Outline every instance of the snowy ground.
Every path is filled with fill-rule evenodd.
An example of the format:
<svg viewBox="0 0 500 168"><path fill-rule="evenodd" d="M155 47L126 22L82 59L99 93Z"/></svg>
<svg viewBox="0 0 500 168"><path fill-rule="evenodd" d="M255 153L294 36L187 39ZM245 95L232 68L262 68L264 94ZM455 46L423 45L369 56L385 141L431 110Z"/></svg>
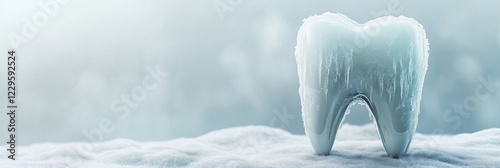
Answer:
<svg viewBox="0 0 500 168"><path fill-rule="evenodd" d="M418 134L414 137L409 153L406 157L399 159L394 159L387 157L373 125L361 126L344 125L337 138L330 156L319 156L314 154L309 142L305 136L293 135L283 130L260 126L253 126L232 128L215 131L196 138L178 139L162 142L138 142L122 139L92 144L92 151L86 150L89 144L75 143L49 144L38 144L18 147L18 157L16 161L7 160L6 152L1 152L0 167L175 167L179 166L198 167L336 167L446 167L462 166L483 167L498 167L500 163L500 128L490 129L470 134L463 134L451 136L434 136ZM6 148L5 144L2 149Z"/></svg>

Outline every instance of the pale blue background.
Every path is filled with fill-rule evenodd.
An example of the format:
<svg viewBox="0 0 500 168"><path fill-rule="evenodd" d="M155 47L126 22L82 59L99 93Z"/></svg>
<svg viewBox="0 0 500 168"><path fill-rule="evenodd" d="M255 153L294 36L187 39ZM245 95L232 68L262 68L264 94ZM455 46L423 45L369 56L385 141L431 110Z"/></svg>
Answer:
<svg viewBox="0 0 500 168"><path fill-rule="evenodd" d="M249 125L264 125L281 127L295 134L303 134L294 52L296 34L303 18L329 11L342 13L359 22L365 22L376 17L373 13L388 10L388 1L382 0L372 1L305 1L301 0L253 1L242 1L223 14L223 20L219 18L211 0L171 1L91 1L70 0L68 4L61 5L58 13L27 43L18 48L20 55L20 111L18 116L19 144L49 142L86 141L82 131L98 128L100 119L107 118L113 121L115 129L103 136L103 140L125 138L142 141L159 141L182 137L194 137L216 129ZM445 114L446 110L452 108L454 104L461 104L469 96L474 96L475 88L480 85L478 77L492 75L495 81L500 81L500 26L500 1L427 1L401 0L401 14L416 19L425 27L430 44L429 66L424 87L421 113L417 132L430 133L440 130L450 134L479 131L483 129L500 126L500 87L486 100L481 100L479 108L466 119L455 113ZM148 93L148 97L123 120L109 108L113 101L140 84L147 73L145 67L161 66L169 75L160 87ZM21 2L2 0L0 4L0 52L5 54L11 46L8 39L9 32L20 34L24 17L30 19L38 11L42 11L35 0ZM362 125L370 122L367 111L361 106L355 106L346 120L347 123ZM0 125L7 126L6 114L1 113ZM288 115L284 118L279 118L285 108ZM2 69L0 78L4 80L6 71ZM6 65L5 59L0 59L0 65ZM6 88L5 82L0 82L0 88ZM0 97L0 102L6 102L4 97ZM227 0L218 0L226 5Z"/></svg>

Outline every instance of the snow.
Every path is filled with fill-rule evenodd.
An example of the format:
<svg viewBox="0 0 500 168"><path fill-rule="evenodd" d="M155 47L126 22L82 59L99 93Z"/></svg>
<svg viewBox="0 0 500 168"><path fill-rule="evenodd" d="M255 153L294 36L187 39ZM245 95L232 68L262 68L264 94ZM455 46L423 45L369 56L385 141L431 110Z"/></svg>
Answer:
<svg viewBox="0 0 500 168"><path fill-rule="evenodd" d="M230 128L211 132L197 138L183 138L160 142L140 142L123 139L94 143L90 152L79 146L90 144L74 143L44 143L18 147L18 154L16 162L7 159L6 152L1 152L0 167L179 167L320 167L450 167L459 166L492 167L500 165L500 128L489 129L469 134L449 135L424 135L416 133L407 155L399 159L394 159L387 156L373 124L361 126L346 125L345 124L340 131L330 156L320 156L315 154L305 135L293 135L283 130L262 126L251 126ZM5 145L1 148L5 149Z"/></svg>
<svg viewBox="0 0 500 168"><path fill-rule="evenodd" d="M305 19L298 32L296 49L295 53L300 84L299 90L301 101L304 124L306 134L310 139L315 150L319 154L327 154L334 143L336 132L342 121L346 110L352 102L361 101L368 106L375 119L384 143L385 150L392 156L397 157L405 153L417 126L422 92L428 61L428 42L423 26L413 19L402 16L397 17L385 16L360 24L341 14L328 12L321 15L316 15Z"/></svg>

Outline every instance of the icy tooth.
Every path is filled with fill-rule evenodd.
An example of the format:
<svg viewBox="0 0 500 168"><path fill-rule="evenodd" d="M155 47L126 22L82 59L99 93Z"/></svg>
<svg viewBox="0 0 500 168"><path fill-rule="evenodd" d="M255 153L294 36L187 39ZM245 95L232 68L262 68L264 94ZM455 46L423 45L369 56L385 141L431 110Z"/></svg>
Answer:
<svg viewBox="0 0 500 168"><path fill-rule="evenodd" d="M312 16L305 20L298 33L295 55L297 63L300 86L299 91L301 100L305 131L312 144L316 153L325 155L330 153L338 129L349 105L355 101L364 101L369 107L371 112L375 119L377 127L387 154L393 157L400 157L406 153L417 125L420 108L421 94L428 61L428 42L423 27L416 21L410 18L389 16L376 19L363 24L359 24L345 16L340 14L327 13L317 16Z"/></svg>

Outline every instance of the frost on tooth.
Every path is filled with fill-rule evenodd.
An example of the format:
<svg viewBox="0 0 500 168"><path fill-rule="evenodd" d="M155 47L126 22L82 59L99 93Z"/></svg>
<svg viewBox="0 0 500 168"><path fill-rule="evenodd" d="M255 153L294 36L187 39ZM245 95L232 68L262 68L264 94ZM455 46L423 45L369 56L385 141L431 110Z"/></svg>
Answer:
<svg viewBox="0 0 500 168"><path fill-rule="evenodd" d="M305 131L315 150L319 154L329 154L338 130L345 116L353 102L360 102L366 104L375 123L387 154L394 157L398 157L405 154L416 128L420 106L421 95L428 59L428 44L423 27L413 19L401 16L396 18L391 16L375 19L363 25L355 22L341 14L326 13L321 15L315 15L305 19L303 24L299 30L297 38L296 57L300 85L299 92L301 100ZM360 47L356 42L358 35L367 35L366 28L379 26L382 24L378 33L369 35L367 44Z"/></svg>

